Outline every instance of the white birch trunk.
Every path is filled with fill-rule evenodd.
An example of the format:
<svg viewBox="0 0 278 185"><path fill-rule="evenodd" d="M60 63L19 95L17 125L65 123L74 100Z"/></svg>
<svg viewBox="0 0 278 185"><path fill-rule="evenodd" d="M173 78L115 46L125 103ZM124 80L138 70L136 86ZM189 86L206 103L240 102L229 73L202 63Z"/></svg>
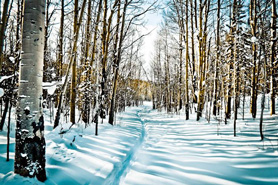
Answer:
<svg viewBox="0 0 278 185"><path fill-rule="evenodd" d="M42 107L42 87L43 69L44 47L44 31L45 9L45 0L25 0L24 19L22 41L22 60L20 65L19 84L19 90L18 92L19 96L17 114L16 139L15 164L14 172L23 176L34 177L36 176L40 182L46 180L45 167L45 150L44 125Z"/></svg>

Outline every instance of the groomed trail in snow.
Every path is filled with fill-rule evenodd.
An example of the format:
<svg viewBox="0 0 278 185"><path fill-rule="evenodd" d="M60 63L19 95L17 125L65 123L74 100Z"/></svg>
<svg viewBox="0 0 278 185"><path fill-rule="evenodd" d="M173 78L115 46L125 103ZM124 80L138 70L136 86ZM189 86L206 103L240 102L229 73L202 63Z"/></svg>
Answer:
<svg viewBox="0 0 278 185"><path fill-rule="evenodd" d="M46 168L48 179L43 183L38 182L34 179L24 178L13 173L14 151L14 119L12 130L11 151L10 162L5 162L6 152L6 131L0 133L0 184L14 185L21 184L60 184L108 185L112 184L131 185L145 185L212 184L223 184L227 185L240 184L278 184L278 118L267 116L264 128L267 139L262 142L259 135L259 122L248 117L243 121L239 119L238 124L237 137L233 137L233 124L224 125L212 120L210 124L204 119L196 123L194 112L190 115L191 119L185 122L184 115L168 115L164 112L159 112L151 109L151 103L145 102L144 106L127 108L126 112L117 114L117 126L110 126L105 119L103 124L99 124L99 136L94 136L94 124L85 129L83 125L75 125L70 131L63 135L58 135L62 127L65 131L71 124L64 124L53 130L46 112L46 140L47 144L46 153L47 161Z"/></svg>

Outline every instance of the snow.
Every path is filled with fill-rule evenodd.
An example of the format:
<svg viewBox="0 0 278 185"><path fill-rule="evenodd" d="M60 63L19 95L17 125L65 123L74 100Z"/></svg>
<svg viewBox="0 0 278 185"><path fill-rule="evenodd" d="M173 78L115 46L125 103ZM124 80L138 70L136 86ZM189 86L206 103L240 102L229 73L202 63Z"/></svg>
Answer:
<svg viewBox="0 0 278 185"><path fill-rule="evenodd" d="M26 111L30 111L30 108L31 107L27 106L23 109Z"/></svg>
<svg viewBox="0 0 278 185"><path fill-rule="evenodd" d="M48 185L57 184L113 184L130 185L165 184L169 185L190 184L227 184L231 185L246 184L278 184L278 145L277 141L278 135L277 116L270 117L266 109L264 130L267 138L265 141L260 141L258 119L253 120L249 114L245 115L247 119L238 121L237 137L233 137L233 126L232 122L226 125L213 120L209 123L203 118L198 123L194 112L190 114L190 120L186 121L183 112L179 115L169 114L151 109L151 102L147 102L139 107L127 107L126 112L117 114L117 126L111 126L105 119L103 124L99 124L99 136L94 135L94 124L85 129L82 124L76 124L66 133L62 135L59 134L62 129L67 130L71 127L70 123L63 123L53 131L48 110L45 111L46 163L46 170L48 179L44 183L40 183L36 179L24 178L13 173L15 137L14 130L16 120L12 119L12 125L10 155L11 161L6 162L6 130L0 133L0 184L12 185L23 184L44 184ZM273 132L267 130L275 130Z"/></svg>
<svg viewBox="0 0 278 185"><path fill-rule="evenodd" d="M13 57L9 57L9 60L13 63L15 63L15 58Z"/></svg>
<svg viewBox="0 0 278 185"><path fill-rule="evenodd" d="M258 39L257 38L253 36L251 39L252 44L253 43L257 43L258 41Z"/></svg>
<svg viewBox="0 0 278 185"><path fill-rule="evenodd" d="M48 94L53 95L54 94L58 84L60 83L55 81L54 81L52 82L43 82L43 89L47 89L48 93Z"/></svg>
<svg viewBox="0 0 278 185"><path fill-rule="evenodd" d="M21 153L22 158L23 157L26 157L28 155L24 153Z"/></svg>
<svg viewBox="0 0 278 185"><path fill-rule="evenodd" d="M0 98L4 96L4 89L2 88L0 88Z"/></svg>
<svg viewBox="0 0 278 185"><path fill-rule="evenodd" d="M20 95L19 98L26 98L31 96Z"/></svg>
<svg viewBox="0 0 278 185"><path fill-rule="evenodd" d="M0 83L7 79L8 79L14 76L15 75L11 75L9 76L0 76Z"/></svg>

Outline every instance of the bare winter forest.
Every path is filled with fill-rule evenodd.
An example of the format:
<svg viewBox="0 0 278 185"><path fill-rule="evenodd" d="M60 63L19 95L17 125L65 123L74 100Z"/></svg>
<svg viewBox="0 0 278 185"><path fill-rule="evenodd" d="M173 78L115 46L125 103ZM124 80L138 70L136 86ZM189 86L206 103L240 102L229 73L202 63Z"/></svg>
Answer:
<svg viewBox="0 0 278 185"><path fill-rule="evenodd" d="M277 97L278 91L277 0L78 0L2 0L0 4L0 173L0 184L74 184L248 184L278 184L278 103ZM152 30L149 22L155 22L156 27ZM145 43L149 40L153 40L151 46Z"/></svg>

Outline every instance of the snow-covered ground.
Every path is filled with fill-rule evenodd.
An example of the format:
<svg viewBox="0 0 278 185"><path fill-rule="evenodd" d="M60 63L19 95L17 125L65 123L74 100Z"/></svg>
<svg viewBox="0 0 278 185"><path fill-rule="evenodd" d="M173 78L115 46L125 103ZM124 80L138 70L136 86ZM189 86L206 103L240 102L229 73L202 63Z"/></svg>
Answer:
<svg viewBox="0 0 278 185"><path fill-rule="evenodd" d="M260 141L259 128L259 121L251 119L249 113L244 121L239 118L238 124L237 137L233 137L233 122L225 125L212 119L210 123L203 119L197 123L195 112L190 115L191 119L185 122L184 115L168 115L164 112L159 112L151 109L151 103L145 102L144 106L127 108L126 112L117 114L117 126L110 126L105 119L104 123L99 125L99 136L94 135L94 124L84 130L83 125L77 125L64 135L59 135L61 127L66 128L70 125L65 123L53 131L49 120L46 120L46 140L47 144L46 153L47 161L46 168L48 179L45 183L41 183L34 179L24 178L13 173L14 151L14 123L12 127L11 154L10 161L6 163L6 131L0 132L0 184L7 184L11 185L22 184L92 184L96 185L107 184L126 184L131 185L140 184L144 185L185 184L223 184L227 185L238 184L278 184L278 116L269 117L266 110L264 128L267 139Z"/></svg>

